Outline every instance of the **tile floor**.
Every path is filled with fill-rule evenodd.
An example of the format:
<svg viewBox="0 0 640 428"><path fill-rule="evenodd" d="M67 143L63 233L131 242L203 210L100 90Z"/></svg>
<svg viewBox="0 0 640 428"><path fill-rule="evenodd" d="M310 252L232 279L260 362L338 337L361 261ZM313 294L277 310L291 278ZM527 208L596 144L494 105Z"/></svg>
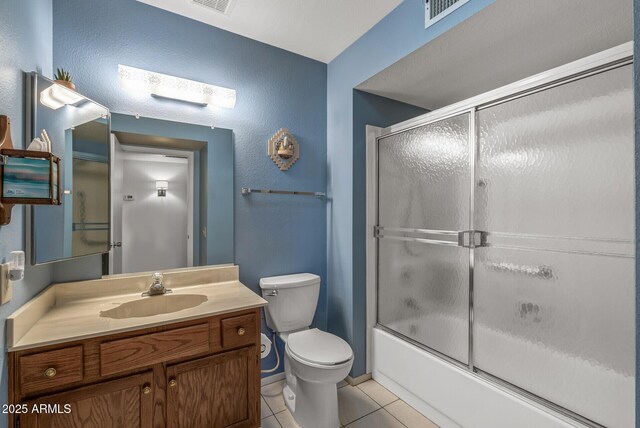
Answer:
<svg viewBox="0 0 640 428"><path fill-rule="evenodd" d="M436 425L385 388L372 379L354 387L342 382L338 386L339 418L342 426L348 428L438 428ZM262 387L261 428L299 428L285 404L282 396L283 380Z"/></svg>

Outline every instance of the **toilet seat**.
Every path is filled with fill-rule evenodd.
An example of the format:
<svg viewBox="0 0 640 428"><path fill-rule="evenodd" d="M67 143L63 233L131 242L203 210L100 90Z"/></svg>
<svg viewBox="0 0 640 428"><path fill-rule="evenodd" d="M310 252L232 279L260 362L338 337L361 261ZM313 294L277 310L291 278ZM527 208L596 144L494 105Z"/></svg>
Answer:
<svg viewBox="0 0 640 428"><path fill-rule="evenodd" d="M348 343L342 339L332 334L314 328L290 334L287 339L286 343L286 347L290 354L297 359L315 366L324 366L329 367L342 365L351 361L353 357L353 353Z"/></svg>

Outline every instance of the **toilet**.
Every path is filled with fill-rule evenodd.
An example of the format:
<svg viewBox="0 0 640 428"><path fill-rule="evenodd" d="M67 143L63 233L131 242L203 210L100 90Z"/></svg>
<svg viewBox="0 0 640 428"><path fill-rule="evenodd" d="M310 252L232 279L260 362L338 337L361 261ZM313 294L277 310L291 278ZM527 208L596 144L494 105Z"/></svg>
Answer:
<svg viewBox="0 0 640 428"><path fill-rule="evenodd" d="M308 273L262 278L259 282L263 297L269 302L266 311L266 323L285 343L285 384L283 395L286 404L298 424L303 428L335 428L340 426L338 415L337 384L347 376L353 364L353 353L348 343L334 335L315 328L309 329L314 316L320 289L320 276Z"/></svg>

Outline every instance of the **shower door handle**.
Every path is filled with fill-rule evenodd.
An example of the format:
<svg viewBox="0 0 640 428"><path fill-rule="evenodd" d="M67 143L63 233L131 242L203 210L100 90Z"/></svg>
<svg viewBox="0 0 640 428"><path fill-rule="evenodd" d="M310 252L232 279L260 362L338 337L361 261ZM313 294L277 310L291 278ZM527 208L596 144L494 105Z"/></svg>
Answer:
<svg viewBox="0 0 640 428"><path fill-rule="evenodd" d="M488 233L474 230L454 231L408 228L387 228L380 226L375 226L373 231L374 237L379 239L384 238L430 244L469 248L474 248L486 246L487 234Z"/></svg>
<svg viewBox="0 0 640 428"><path fill-rule="evenodd" d="M487 236L487 232L479 231L475 230L459 231L458 234L458 245L465 248L475 248L482 247L486 246Z"/></svg>

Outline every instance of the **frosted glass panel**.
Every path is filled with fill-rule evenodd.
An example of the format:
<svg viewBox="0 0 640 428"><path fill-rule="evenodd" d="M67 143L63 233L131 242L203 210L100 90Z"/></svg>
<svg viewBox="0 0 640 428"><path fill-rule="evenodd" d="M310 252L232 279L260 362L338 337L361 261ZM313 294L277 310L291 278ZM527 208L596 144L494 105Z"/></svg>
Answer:
<svg viewBox="0 0 640 428"><path fill-rule="evenodd" d="M378 319L379 323L437 351L464 363L468 363L469 323L468 289L469 277L469 249L404 241L385 238L379 241L379 266Z"/></svg>
<svg viewBox="0 0 640 428"><path fill-rule="evenodd" d="M474 279L474 365L478 368L607 427L628 427L634 424L635 345L634 334L634 163L632 66L625 66L479 111L477 115L479 145L476 191L476 229L488 231L488 248L476 249Z"/></svg>
<svg viewBox="0 0 640 428"><path fill-rule="evenodd" d="M451 232L468 229L470 217L469 114L464 114L384 138L379 141L379 225L387 231L379 240L378 285L378 322L383 325L432 349L464 363L468 363L469 321L469 249L457 246L457 235ZM399 232L392 229L426 229L430 232ZM415 241L415 237L429 241Z"/></svg>
<svg viewBox="0 0 640 428"><path fill-rule="evenodd" d="M479 144L479 163L477 169L476 207L478 229L493 232L554 236L614 238L627 240L633 238L634 212L634 186L633 99L631 66L629 65L479 111L477 117Z"/></svg>
<svg viewBox="0 0 640 428"><path fill-rule="evenodd" d="M465 230L469 228L469 200L470 196L469 173L469 114L465 114L427 125L384 138L379 141L379 225L386 227L417 228L449 230Z"/></svg>

